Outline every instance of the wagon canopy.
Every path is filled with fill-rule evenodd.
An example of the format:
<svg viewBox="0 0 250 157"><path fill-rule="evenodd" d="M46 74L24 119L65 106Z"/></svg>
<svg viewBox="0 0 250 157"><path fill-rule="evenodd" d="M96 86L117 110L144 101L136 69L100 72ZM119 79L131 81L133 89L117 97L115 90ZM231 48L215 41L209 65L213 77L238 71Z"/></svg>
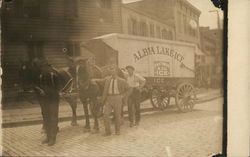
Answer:
<svg viewBox="0 0 250 157"><path fill-rule="evenodd" d="M94 54L95 58L95 63L100 67L102 67L113 64L119 64L117 63L118 59L118 54L117 50L116 50L108 44L104 42L104 40L100 38L101 39L95 39L91 40L88 42L83 44L83 47L87 48L89 50Z"/></svg>
<svg viewBox="0 0 250 157"><path fill-rule="evenodd" d="M181 42L156 39L120 34L110 34L98 37L97 37L84 44L89 49L95 54L96 58L96 63L102 66L116 63L121 69L128 65L131 65L135 67L138 73L139 73L145 77L161 77L184 78L194 78L195 74L194 70L195 66L195 56L197 49L197 45Z"/></svg>

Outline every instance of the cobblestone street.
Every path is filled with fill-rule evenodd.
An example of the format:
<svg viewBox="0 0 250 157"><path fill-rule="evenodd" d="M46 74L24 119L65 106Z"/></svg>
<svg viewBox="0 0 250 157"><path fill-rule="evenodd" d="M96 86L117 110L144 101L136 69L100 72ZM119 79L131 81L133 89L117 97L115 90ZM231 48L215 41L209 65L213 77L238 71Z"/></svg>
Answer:
<svg viewBox="0 0 250 157"><path fill-rule="evenodd" d="M105 130L101 128L101 133L97 134L83 132L83 120L79 121L79 126L72 127L69 121L59 123L60 131L58 136L56 145L50 147L41 144L42 134L40 133L41 129L41 125L36 125L20 127L8 128L3 129L3 155L18 156L112 156L155 156L194 157L205 157L215 153L221 152L222 146L222 97L211 101L200 104L197 104L194 111L189 113L178 113L176 109L146 113L142 117L142 121L139 127L130 128L129 129L127 119L122 127L122 131L120 136L113 135L110 137L103 137L102 134Z"/></svg>

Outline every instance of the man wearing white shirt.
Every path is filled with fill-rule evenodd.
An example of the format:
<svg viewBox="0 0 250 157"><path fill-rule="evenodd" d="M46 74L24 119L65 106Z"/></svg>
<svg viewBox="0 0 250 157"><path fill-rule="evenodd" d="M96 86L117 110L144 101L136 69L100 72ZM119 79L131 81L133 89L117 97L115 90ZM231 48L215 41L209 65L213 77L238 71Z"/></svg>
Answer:
<svg viewBox="0 0 250 157"><path fill-rule="evenodd" d="M129 89L128 83L123 79L119 77L118 78L117 71L118 68L114 66L115 67L110 68L111 74L111 76L109 76L103 79L92 79L93 84L94 83L96 82L100 82L104 83L104 89L102 99L102 101L104 105L104 120L105 132L104 136L109 136L111 135L110 118L110 114L114 109L115 121L115 131L116 135L119 135L120 133L121 118L122 104L122 100L124 96L125 96Z"/></svg>
<svg viewBox="0 0 250 157"><path fill-rule="evenodd" d="M131 93L128 98L128 109L129 115L130 127L132 127L135 125L139 125L140 119L140 99L141 95L140 94L141 90L144 86L146 82L145 78L144 78L138 74L134 73L135 69L133 66L130 65L126 67L126 69L128 73L126 74L125 75L127 82L129 86L132 90Z"/></svg>

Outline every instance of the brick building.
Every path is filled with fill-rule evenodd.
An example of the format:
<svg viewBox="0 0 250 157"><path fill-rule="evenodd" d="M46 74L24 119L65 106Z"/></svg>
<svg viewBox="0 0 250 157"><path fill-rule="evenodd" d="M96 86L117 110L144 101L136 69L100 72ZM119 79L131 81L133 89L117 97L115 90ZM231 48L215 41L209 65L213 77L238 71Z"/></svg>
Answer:
<svg viewBox="0 0 250 157"><path fill-rule="evenodd" d="M200 28L201 44L201 48L202 50L205 54L205 61L203 65L204 77L208 79L210 79L211 85L211 87L218 87L221 85L222 77L222 70L223 58L222 60L223 54L223 43L222 30L220 29L209 29L209 27L202 27Z"/></svg>

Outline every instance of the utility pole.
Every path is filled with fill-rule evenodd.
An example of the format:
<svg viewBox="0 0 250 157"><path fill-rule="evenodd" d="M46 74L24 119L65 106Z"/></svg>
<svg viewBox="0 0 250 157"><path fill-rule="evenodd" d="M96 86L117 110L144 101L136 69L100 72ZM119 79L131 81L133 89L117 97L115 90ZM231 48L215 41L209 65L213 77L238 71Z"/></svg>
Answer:
<svg viewBox="0 0 250 157"><path fill-rule="evenodd" d="M220 22L219 11L217 10L212 10L208 12L215 12L217 15L217 25L219 26L217 26L220 31L221 27Z"/></svg>

